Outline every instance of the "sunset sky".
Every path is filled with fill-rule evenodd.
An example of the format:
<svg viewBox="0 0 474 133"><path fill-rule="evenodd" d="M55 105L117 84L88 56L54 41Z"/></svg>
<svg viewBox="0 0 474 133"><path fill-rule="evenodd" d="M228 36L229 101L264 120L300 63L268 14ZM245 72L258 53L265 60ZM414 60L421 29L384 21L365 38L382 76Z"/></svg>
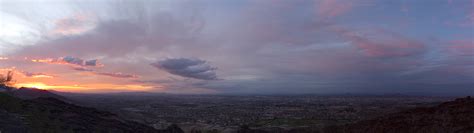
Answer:
<svg viewBox="0 0 474 133"><path fill-rule="evenodd" d="M144 91L150 92L216 94L311 94L363 93L376 94L392 93L438 95L459 95L474 94L474 0L141 0L44 0L40 2L31 0L0 0L0 68L2 75L9 71L14 71L17 86L25 86L62 91L91 93L100 92Z"/></svg>

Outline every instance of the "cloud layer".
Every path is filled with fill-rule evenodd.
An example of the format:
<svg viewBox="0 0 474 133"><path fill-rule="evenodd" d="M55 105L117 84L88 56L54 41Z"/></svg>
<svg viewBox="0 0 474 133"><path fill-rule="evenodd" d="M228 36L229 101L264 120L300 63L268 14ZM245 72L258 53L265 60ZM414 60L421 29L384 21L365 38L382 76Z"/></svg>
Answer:
<svg viewBox="0 0 474 133"><path fill-rule="evenodd" d="M54 75L61 78L41 79L41 82L77 84L91 83L126 84L139 84L154 87L153 91L184 93L334 93L376 93L443 94L463 94L474 86L473 39L472 14L474 2L469 0L451 1L447 0L431 1L424 4L414 1L372 0L271 0L265 1L243 0L202 0L198 1L174 0L94 1L58 1L54 4L34 3L27 4L10 1L0 11L0 15L5 16L2 22L6 24L0 32L0 68L16 67L21 70ZM24 79L28 82L39 79Z"/></svg>
<svg viewBox="0 0 474 133"><path fill-rule="evenodd" d="M84 67L102 67L103 65L104 64L100 64L97 59L91 60L83 60L83 59L70 56L64 56L66 57L62 57L55 59L50 58L44 59L33 59L30 61L35 62L42 63L57 64L72 65Z"/></svg>

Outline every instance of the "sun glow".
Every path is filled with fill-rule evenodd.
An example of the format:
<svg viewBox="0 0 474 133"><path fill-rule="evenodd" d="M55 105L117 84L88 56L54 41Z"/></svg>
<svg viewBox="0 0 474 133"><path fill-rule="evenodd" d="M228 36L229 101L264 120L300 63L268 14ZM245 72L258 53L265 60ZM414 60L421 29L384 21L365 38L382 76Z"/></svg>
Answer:
<svg viewBox="0 0 474 133"><path fill-rule="evenodd" d="M59 88L64 89L79 89L84 88L79 86L73 85L75 86L59 85L48 85L43 83L35 82L33 83L19 83L14 86L19 87L25 87L41 89L46 90L51 89L55 89Z"/></svg>
<svg viewBox="0 0 474 133"><path fill-rule="evenodd" d="M29 82L27 83L18 83L14 85L17 87L24 87L41 89L46 90L52 90L68 92L91 92L112 91L149 91L153 89L157 89L164 88L161 86L150 86L134 84L87 84L79 85L75 84L71 85L55 85L47 84L39 82Z"/></svg>
<svg viewBox="0 0 474 133"><path fill-rule="evenodd" d="M47 75L33 75L32 78L55 78L53 76Z"/></svg>
<svg viewBox="0 0 474 133"><path fill-rule="evenodd" d="M49 63L55 61L52 59L33 59L30 61L34 62L45 63Z"/></svg>

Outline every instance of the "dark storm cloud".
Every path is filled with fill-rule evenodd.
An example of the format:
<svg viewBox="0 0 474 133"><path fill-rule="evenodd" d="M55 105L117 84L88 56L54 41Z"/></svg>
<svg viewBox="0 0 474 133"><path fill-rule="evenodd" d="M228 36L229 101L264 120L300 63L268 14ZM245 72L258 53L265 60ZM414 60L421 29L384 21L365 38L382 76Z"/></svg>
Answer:
<svg viewBox="0 0 474 133"><path fill-rule="evenodd" d="M216 80L218 79L215 71L218 68L210 66L208 62L203 60L198 59L178 58L170 58L172 59L167 59L150 64L155 67L168 72L172 74L179 75L179 76L192 78L206 80Z"/></svg>

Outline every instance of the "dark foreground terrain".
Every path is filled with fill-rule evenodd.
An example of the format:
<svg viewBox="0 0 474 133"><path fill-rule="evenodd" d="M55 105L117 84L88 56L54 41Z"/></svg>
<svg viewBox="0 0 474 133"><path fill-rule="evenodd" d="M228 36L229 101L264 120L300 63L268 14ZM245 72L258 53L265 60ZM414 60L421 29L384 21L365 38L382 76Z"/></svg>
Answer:
<svg viewBox="0 0 474 133"><path fill-rule="evenodd" d="M389 114L376 118L338 126L330 126L322 129L312 128L300 128L288 130L278 129L269 130L253 129L246 127L242 128L237 132L242 133L270 133L274 132L285 133L301 133L312 132L317 133L321 132L334 133L470 133L474 132L474 99L470 97L456 99L455 101L446 102L434 107L409 109L401 112Z"/></svg>
<svg viewBox="0 0 474 133"><path fill-rule="evenodd" d="M44 92L37 90L31 90L35 92L32 92L25 93L25 95L37 92L39 97L32 99L25 100L15 96L23 94L20 92L0 92L0 130L2 133L35 132L91 132L95 132L118 133L122 132L159 133L178 133L183 131L180 128L174 125L166 129L160 130L154 128L140 123L123 119L114 114L104 111L100 111L96 109L77 106L49 96L54 96L52 95L40 96L41 93L48 94L48 92Z"/></svg>
<svg viewBox="0 0 474 133"><path fill-rule="evenodd" d="M439 97L420 97L393 95L377 96L356 96L352 95L336 96L299 95L289 96L246 96L204 95L182 95L160 94L138 94L76 95L64 95L67 97L76 101L82 102L84 106L89 106L112 112L122 117L152 126L158 129L162 129L167 127L172 124L178 124L185 132L200 131L205 131L234 132L243 127L266 130L283 129L287 130L311 127L320 130L329 126L335 126L353 123L363 120L371 119L388 114L419 107L429 107L437 105L445 101L451 100L451 98Z"/></svg>
<svg viewBox="0 0 474 133"><path fill-rule="evenodd" d="M406 133L413 132L440 133L446 133L453 132L460 133L464 132L466 133L470 133L474 132L474 99L470 97L460 98L453 101L443 103L439 105L434 107L422 108L417 108L404 111L387 115L370 120L361 121L354 124L350 124L343 128L345 131L358 132L371 132L398 133L402 132Z"/></svg>
<svg viewBox="0 0 474 133"><path fill-rule="evenodd" d="M356 133L405 132L448 132L462 132L471 133L474 129L474 100L468 97L450 101L450 98L436 97L382 96L231 96L195 95L143 94L138 93L130 94L91 95L58 93L59 95L44 90L26 89L13 89L6 91L0 92L0 131L6 132L139 132L178 133L182 132L203 133L289 133L352 132Z"/></svg>

